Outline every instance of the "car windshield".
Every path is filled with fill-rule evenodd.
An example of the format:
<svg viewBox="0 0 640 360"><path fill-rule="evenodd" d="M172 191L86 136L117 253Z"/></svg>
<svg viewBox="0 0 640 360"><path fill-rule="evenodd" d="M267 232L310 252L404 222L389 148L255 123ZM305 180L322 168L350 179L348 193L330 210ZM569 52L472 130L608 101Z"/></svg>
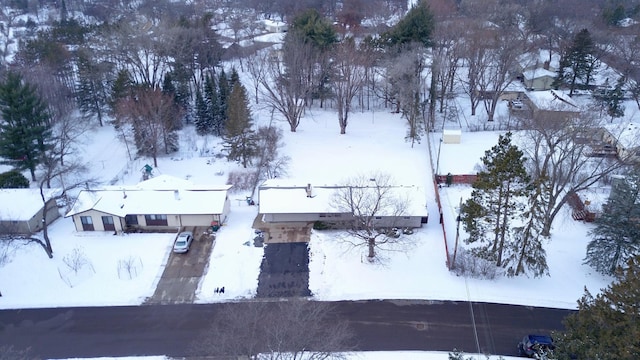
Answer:
<svg viewBox="0 0 640 360"><path fill-rule="evenodd" d="M186 241L184 240L179 240L176 242L176 246L184 246L186 245Z"/></svg>

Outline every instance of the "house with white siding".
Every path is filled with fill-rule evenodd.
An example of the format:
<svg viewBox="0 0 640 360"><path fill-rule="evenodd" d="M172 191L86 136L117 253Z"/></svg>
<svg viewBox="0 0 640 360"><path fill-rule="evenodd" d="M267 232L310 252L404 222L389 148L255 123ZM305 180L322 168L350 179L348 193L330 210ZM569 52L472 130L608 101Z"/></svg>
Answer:
<svg viewBox="0 0 640 360"><path fill-rule="evenodd" d="M163 175L130 187L117 187L94 190L84 190L80 192L72 208L65 216L72 218L77 231L111 231L115 232L126 231L175 231L185 227L201 226L206 227L223 225L231 209L228 194L231 185L217 186L194 185L187 181Z"/></svg>
<svg viewBox="0 0 640 360"><path fill-rule="evenodd" d="M348 189L348 185L335 185L304 183L275 179L271 179L262 184L259 189L259 212L264 223L293 223L298 222L305 223L320 221L335 227L353 220L353 216L351 213L339 211L332 205L334 197L339 190ZM392 226L406 228L418 228L428 221L428 212L426 206L426 196L423 188L416 186L391 186L391 196L407 200L406 212L400 215L387 213L386 209L381 209L374 219L376 226L383 227ZM375 189L375 184L372 184L371 189Z"/></svg>

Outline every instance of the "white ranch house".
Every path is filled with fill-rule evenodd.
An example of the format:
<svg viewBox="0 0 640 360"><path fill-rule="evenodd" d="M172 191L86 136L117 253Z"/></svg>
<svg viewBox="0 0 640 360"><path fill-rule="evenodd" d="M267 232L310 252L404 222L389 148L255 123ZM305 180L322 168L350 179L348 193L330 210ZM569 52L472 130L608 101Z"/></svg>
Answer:
<svg viewBox="0 0 640 360"><path fill-rule="evenodd" d="M115 232L143 230L148 231L174 231L186 227L200 226L209 227L223 224L230 212L230 201L228 197L228 191L231 185L219 186L208 186L194 185L189 182L164 175L141 183L133 187L125 187L96 190L84 190L80 192L76 201L65 217L72 217L75 227L77 231L111 231Z"/></svg>
<svg viewBox="0 0 640 360"><path fill-rule="evenodd" d="M310 183L297 183L271 179L262 184L259 189L259 212L262 216L262 221L266 223L306 223L319 221L339 227L341 223L347 222L353 219L352 214L339 211L332 206L332 199L337 190L349 186L339 185L314 185ZM416 186L393 186L393 196L408 200L407 213L400 216L386 215L384 208L377 215L374 220L379 227L387 227L418 228L428 221L428 212L426 206L426 196L424 188Z"/></svg>

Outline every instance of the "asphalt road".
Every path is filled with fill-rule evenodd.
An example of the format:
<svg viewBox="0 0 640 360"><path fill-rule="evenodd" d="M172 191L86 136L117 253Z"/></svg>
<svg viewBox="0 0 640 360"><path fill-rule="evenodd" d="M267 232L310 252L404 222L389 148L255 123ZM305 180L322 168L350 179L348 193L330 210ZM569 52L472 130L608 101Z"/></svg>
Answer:
<svg viewBox="0 0 640 360"><path fill-rule="evenodd" d="M104 356L164 355L177 357L188 355L187 347L220 311L221 304L175 304L115 307L65 308L7 310L0 311L0 345L12 345L18 349L31 347L33 354L45 358L97 357ZM533 332L547 332L562 328L561 320L570 310L481 303L453 302L438 302L397 300L373 301L335 302L336 316L348 319L357 336L358 350L366 351L387 350L417 350L450 351L455 348L468 352L478 352L505 355L516 355L516 344L523 335Z"/></svg>

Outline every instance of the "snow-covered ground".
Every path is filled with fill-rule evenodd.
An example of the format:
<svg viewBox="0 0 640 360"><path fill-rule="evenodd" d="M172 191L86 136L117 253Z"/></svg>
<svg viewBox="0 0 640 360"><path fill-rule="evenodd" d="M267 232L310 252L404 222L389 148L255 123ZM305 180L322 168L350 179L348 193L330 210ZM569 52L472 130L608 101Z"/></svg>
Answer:
<svg viewBox="0 0 640 360"><path fill-rule="evenodd" d="M427 140L412 147L404 141L405 121L398 115L383 111L353 113L346 135L340 135L336 115L332 110L309 110L296 133L285 131L283 152L291 157L289 176L311 182L332 181L336 182L354 175L376 171L387 171L405 184L420 184L427 187L427 199L430 221L412 236L415 240L411 248L401 252L383 253L384 261L378 264L364 263L362 249L349 250L330 232L313 232L311 241L310 286L315 298L321 300L396 298L412 299L465 300L574 308L585 286L593 293L606 286L610 279L597 274L582 264L589 225L571 220L568 214L562 214L554 225L553 235L547 247L550 276L536 279L523 277L480 280L459 277L447 270L443 232L438 220L430 169ZM172 236L165 234L131 234L114 236L110 233L75 232L70 218L61 218L49 227L55 256L49 260L37 245L19 246L10 263L0 269L0 308L17 308L140 304L153 292L171 248ZM232 193L231 215L219 232L206 275L201 279L196 301L203 303L247 298L255 294L262 249L244 245L253 235L252 223L258 207L246 205L244 193ZM155 174L167 174L199 184L224 184L227 173L240 168L202 150L203 139L194 139L192 131L184 130L183 135L184 146L179 154L160 159ZM104 184L134 184L139 181L144 160L129 162L123 146L108 129L100 129L92 134L93 146L87 147L85 157L92 165L91 174L102 179ZM440 173L472 173L484 151L496 143L498 134L494 132L462 132L462 144L442 144L440 148ZM460 199L468 197L471 189L464 185L441 189L448 246L453 249L457 212ZM76 273L64 262L79 255L88 263ZM440 133L432 133L430 138L435 157L438 150ZM213 288L225 285L225 294L215 294ZM256 113L257 120L269 118L264 114ZM209 147L216 142L209 139Z"/></svg>
<svg viewBox="0 0 640 360"><path fill-rule="evenodd" d="M426 187L426 202L430 216L429 222L411 236L415 241L402 251L381 253L383 260L376 264L366 263L362 249L349 249L336 239L335 232L314 231L310 245L310 288L316 300L375 299L416 299L478 301L566 308L573 309L584 288L595 294L612 280L596 273L582 263L591 225L573 221L567 211L560 214L554 225L552 238L546 246L550 276L536 279L524 277L480 280L457 276L448 271L443 229L439 222L432 180L431 160L440 174L475 174L483 152L497 143L499 132L470 132L475 123L484 119L481 107L476 118L471 117L464 97L455 101L459 112L458 122L446 123L442 128L458 128L463 130L460 144L441 144L442 133L434 131L413 147L405 141L406 120L384 109L352 112L346 134L340 136L336 112L331 109L312 109L307 111L296 133L288 132L288 124L275 118L275 125L284 128L283 154L291 158L287 176L312 183L336 183L356 175L387 171L402 184L414 184ZM60 218L49 227L55 257L50 260L36 244L17 246L9 263L0 268L0 309L79 306L138 305L153 293L171 249L173 238L172 234L135 234L117 235L95 232L76 233L70 218ZM254 236L252 224L259 208L244 202L247 193L231 193L231 216L219 231L209 265L197 291L197 302L206 303L251 298L256 292L258 273L263 250L244 244ZM153 175L167 174L199 184L223 185L231 171L241 170L239 166L215 157L220 148L218 139L197 137L192 127L186 127L181 133L181 150L177 153L161 159ZM148 159L130 160L127 150L110 127L96 129L88 134L79 155L91 166L87 176L98 178L103 185L131 185L141 181L141 167L152 162ZM459 202L470 195L470 187L457 185L440 189L447 244L451 252L454 246ZM444 353L406 352L402 359L447 359ZM264 109L255 109L253 115L259 125L269 122L272 116ZM616 122L638 122L635 104L629 103L626 117ZM496 116L497 123L508 117L505 104L500 104ZM384 353L357 354L362 359L387 358ZM225 285L225 294L214 294L214 288Z"/></svg>

